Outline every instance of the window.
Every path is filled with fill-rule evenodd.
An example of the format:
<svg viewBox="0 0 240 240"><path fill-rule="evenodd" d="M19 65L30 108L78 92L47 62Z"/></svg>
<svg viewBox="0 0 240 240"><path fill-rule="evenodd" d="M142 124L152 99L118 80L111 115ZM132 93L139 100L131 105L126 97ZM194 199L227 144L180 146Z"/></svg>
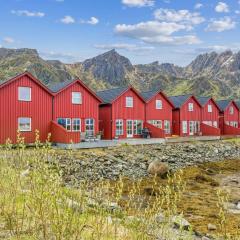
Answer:
<svg viewBox="0 0 240 240"><path fill-rule="evenodd" d="M232 116L234 113L234 109L232 105L229 109L229 112Z"/></svg>
<svg viewBox="0 0 240 240"><path fill-rule="evenodd" d="M72 104L82 104L82 94L79 92L72 92Z"/></svg>
<svg viewBox="0 0 240 240"><path fill-rule="evenodd" d="M73 119L72 120L72 131L76 132L80 132L81 130L81 119L77 118Z"/></svg>
<svg viewBox="0 0 240 240"><path fill-rule="evenodd" d="M64 127L67 131L71 131L71 119L69 118L58 118L58 124Z"/></svg>
<svg viewBox="0 0 240 240"><path fill-rule="evenodd" d="M131 107L132 109L133 105L133 97L126 97L126 107Z"/></svg>
<svg viewBox="0 0 240 240"><path fill-rule="evenodd" d="M208 112L212 112L212 105L208 105Z"/></svg>
<svg viewBox="0 0 240 240"><path fill-rule="evenodd" d="M217 121L213 121L213 126L217 128L218 126Z"/></svg>
<svg viewBox="0 0 240 240"><path fill-rule="evenodd" d="M158 128L162 129L162 120L149 120L148 123L153 125Z"/></svg>
<svg viewBox="0 0 240 240"><path fill-rule="evenodd" d="M187 130L188 126L187 121L182 121L182 133L186 134L188 132L188 128Z"/></svg>
<svg viewBox="0 0 240 240"><path fill-rule="evenodd" d="M94 135L94 119L88 118L90 119L85 119L85 126L86 136L88 136L93 137Z"/></svg>
<svg viewBox="0 0 240 240"><path fill-rule="evenodd" d="M234 121L231 121L230 124L230 126L235 127L237 128L238 126L238 122Z"/></svg>
<svg viewBox="0 0 240 240"><path fill-rule="evenodd" d="M18 87L18 100L21 101L31 101L31 88L27 87Z"/></svg>
<svg viewBox="0 0 240 240"><path fill-rule="evenodd" d="M162 109L162 100L156 100L156 109Z"/></svg>
<svg viewBox="0 0 240 240"><path fill-rule="evenodd" d="M123 134L123 120L121 119L117 119L116 122L116 136L124 135Z"/></svg>
<svg viewBox="0 0 240 240"><path fill-rule="evenodd" d="M188 106L188 111L193 111L193 103L189 103Z"/></svg>
<svg viewBox="0 0 240 240"><path fill-rule="evenodd" d="M142 133L143 125L143 121L139 120L134 120L134 135L141 135Z"/></svg>
<svg viewBox="0 0 240 240"><path fill-rule="evenodd" d="M164 130L166 134L170 134L170 121L166 120L164 120Z"/></svg>
<svg viewBox="0 0 240 240"><path fill-rule="evenodd" d="M20 117L19 119L18 117L18 128L20 132L27 132L31 131L31 118L24 117Z"/></svg>

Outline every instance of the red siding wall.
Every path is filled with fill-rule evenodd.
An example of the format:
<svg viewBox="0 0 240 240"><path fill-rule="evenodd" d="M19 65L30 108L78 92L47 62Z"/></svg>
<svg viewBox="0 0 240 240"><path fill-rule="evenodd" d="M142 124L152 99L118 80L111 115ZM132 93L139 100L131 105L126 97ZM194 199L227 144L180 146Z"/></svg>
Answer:
<svg viewBox="0 0 240 240"><path fill-rule="evenodd" d="M5 143L6 139L9 138L15 143L16 143L18 124L18 117L32 117L32 132L22 132L21 136L25 138L26 143L35 143L35 129L38 129L40 132L40 140L44 142L47 138L48 133L50 133L50 128L52 117L52 96L28 76L25 75L20 77L16 80L8 84L0 89L0 142L1 144ZM31 102L26 102L18 101L18 86L31 87Z"/></svg>
<svg viewBox="0 0 240 240"><path fill-rule="evenodd" d="M220 128L218 128L211 126L201 123L201 131L203 136L219 136L221 135L221 131Z"/></svg>
<svg viewBox="0 0 240 240"><path fill-rule="evenodd" d="M111 131L112 126L111 109L112 109L111 105L101 105L99 109L99 130L102 131L104 140L105 139L111 139L112 134Z"/></svg>
<svg viewBox="0 0 240 240"><path fill-rule="evenodd" d="M229 121L234 121L239 122L239 111L238 109L232 101L231 103L226 109L224 112L224 122ZM234 113L232 114L231 115L229 110L232 105L234 109Z"/></svg>
<svg viewBox="0 0 240 240"><path fill-rule="evenodd" d="M70 86L59 93L54 97L53 111L54 113L53 120L57 122L58 117L59 118L80 118L81 120L81 131L84 132L85 130L85 119L89 118L93 118L95 121L95 132L96 134L99 130L98 125L99 127L99 102L92 94L91 95L87 89L77 82L76 83ZM82 94L82 104L72 104L72 92L81 92ZM79 140L81 139L75 139L72 141L77 142L81 141Z"/></svg>
<svg viewBox="0 0 240 240"><path fill-rule="evenodd" d="M115 138L115 120L118 119L123 119L124 121L124 135L119 138L125 138L127 137L126 132L126 120L142 120L144 124L145 116L145 104L141 98L131 89L129 89L129 90L119 97L112 105L112 118L113 122L112 127L112 138ZM133 108L130 108L126 107L126 97L133 97ZM139 137L138 135L134 135L134 137Z"/></svg>
<svg viewBox="0 0 240 240"><path fill-rule="evenodd" d="M173 123L172 121L173 129L173 135L180 135L180 110L178 109L174 109L172 113L173 113Z"/></svg>
<svg viewBox="0 0 240 240"><path fill-rule="evenodd" d="M145 123L144 126L149 129L150 133L151 133L151 137L154 138L165 138L166 135L165 134L164 130L160 129L161 128L155 127L155 126L151 124Z"/></svg>
<svg viewBox="0 0 240 240"><path fill-rule="evenodd" d="M171 131L172 133L172 109L173 109L171 105L165 98L161 93L159 93L147 103L146 104L146 121L151 120L160 120L165 121L163 120L168 120L170 121L170 125ZM163 108L161 109L156 109L156 100L162 100L162 104Z"/></svg>
<svg viewBox="0 0 240 240"><path fill-rule="evenodd" d="M209 121L214 122L212 121L217 121L217 125L219 128L219 110L212 99L210 99L204 106L202 109L201 114L202 112L202 118L201 116L202 122L205 121ZM209 104L212 105L212 112L208 112L208 106Z"/></svg>

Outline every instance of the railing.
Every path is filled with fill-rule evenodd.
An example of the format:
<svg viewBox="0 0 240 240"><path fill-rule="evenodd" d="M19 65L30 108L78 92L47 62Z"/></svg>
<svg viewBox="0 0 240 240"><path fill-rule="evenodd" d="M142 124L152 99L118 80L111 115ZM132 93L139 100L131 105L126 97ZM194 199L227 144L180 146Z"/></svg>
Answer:
<svg viewBox="0 0 240 240"><path fill-rule="evenodd" d="M154 126L154 125L148 123L144 123L144 127L149 129L150 133L151 133L151 137L154 138L165 138L165 132L164 130Z"/></svg>
<svg viewBox="0 0 240 240"><path fill-rule="evenodd" d="M202 123L201 124L201 131L203 136L219 136L221 135L221 131L220 128L219 128L212 126Z"/></svg>

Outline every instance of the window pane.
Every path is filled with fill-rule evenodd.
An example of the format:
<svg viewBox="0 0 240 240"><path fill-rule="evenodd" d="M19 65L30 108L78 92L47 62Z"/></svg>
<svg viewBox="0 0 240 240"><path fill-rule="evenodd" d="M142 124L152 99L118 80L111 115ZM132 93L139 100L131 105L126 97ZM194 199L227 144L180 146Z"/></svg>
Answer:
<svg viewBox="0 0 240 240"><path fill-rule="evenodd" d="M18 95L19 93L18 100L23 101L31 101L31 88L27 87L19 87L18 90Z"/></svg>
<svg viewBox="0 0 240 240"><path fill-rule="evenodd" d="M133 107L133 97L126 97L126 107Z"/></svg>
<svg viewBox="0 0 240 240"><path fill-rule="evenodd" d="M81 129L81 120L79 119L73 119L72 122L72 126L73 124L72 129L74 131L80 131Z"/></svg>
<svg viewBox="0 0 240 240"><path fill-rule="evenodd" d="M117 120L116 121L116 136L124 135L123 134L123 120L119 119Z"/></svg>
<svg viewBox="0 0 240 240"><path fill-rule="evenodd" d="M156 109L162 109L162 100L156 100Z"/></svg>
<svg viewBox="0 0 240 240"><path fill-rule="evenodd" d="M22 132L27 131L31 131L31 118L19 118L18 121L18 127L19 131L24 131Z"/></svg>
<svg viewBox="0 0 240 240"><path fill-rule="evenodd" d="M94 136L94 119L85 119L85 127L86 135L89 136Z"/></svg>
<svg viewBox="0 0 240 240"><path fill-rule="evenodd" d="M82 96L80 92L72 92L72 103L75 104L82 104Z"/></svg>

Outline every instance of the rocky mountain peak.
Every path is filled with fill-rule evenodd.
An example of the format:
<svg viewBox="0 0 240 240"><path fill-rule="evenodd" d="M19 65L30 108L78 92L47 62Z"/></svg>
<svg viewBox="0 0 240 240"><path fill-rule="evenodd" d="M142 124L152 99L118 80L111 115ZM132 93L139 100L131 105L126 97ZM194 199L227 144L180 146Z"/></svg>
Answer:
<svg viewBox="0 0 240 240"><path fill-rule="evenodd" d="M33 55L38 57L39 55L36 49L30 49L26 48L16 49L0 48L0 58L8 57L12 56L16 57L14 56L20 55L20 56L24 54L29 55Z"/></svg>

